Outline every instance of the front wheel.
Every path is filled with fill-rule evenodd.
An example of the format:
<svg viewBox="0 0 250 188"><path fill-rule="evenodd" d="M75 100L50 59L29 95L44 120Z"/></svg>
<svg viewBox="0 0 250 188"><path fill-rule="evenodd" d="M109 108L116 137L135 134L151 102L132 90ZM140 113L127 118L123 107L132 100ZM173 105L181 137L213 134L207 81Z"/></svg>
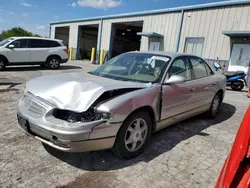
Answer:
<svg viewBox="0 0 250 188"><path fill-rule="evenodd" d="M5 64L6 66L5 60L2 58L0 58L0 71L3 71L5 68Z"/></svg>
<svg viewBox="0 0 250 188"><path fill-rule="evenodd" d="M237 91L241 91L244 87L244 82L242 81L235 81L231 83L231 86L232 90Z"/></svg>
<svg viewBox="0 0 250 188"><path fill-rule="evenodd" d="M58 69L60 66L60 62L61 62L60 58L56 57L50 57L47 62L47 64L48 68L53 69Z"/></svg>
<svg viewBox="0 0 250 188"><path fill-rule="evenodd" d="M152 121L148 113L143 111L138 112L133 114L125 120L120 130L119 130L115 144L113 148L114 153L119 157L124 159L128 159L133 158L137 156L142 153L147 146L150 141L151 135L152 125Z"/></svg>

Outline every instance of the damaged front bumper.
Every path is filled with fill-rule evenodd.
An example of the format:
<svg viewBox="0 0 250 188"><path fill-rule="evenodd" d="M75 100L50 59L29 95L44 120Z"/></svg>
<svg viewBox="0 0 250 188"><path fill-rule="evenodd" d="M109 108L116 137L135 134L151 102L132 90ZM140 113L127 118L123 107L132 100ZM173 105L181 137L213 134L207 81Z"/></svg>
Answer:
<svg viewBox="0 0 250 188"><path fill-rule="evenodd" d="M85 122L87 123L79 122L73 123L62 120L56 118L52 115L53 107L45 102L31 96L25 96L20 101L17 110L17 114L18 122L20 126L27 134L32 136L38 140L57 149L62 151L73 152L77 152L94 151L99 150L108 149L113 147L115 141L116 135L122 123L109 123L102 119L91 122ZM28 100L24 98L26 97L30 98ZM29 100L32 102L27 102Z"/></svg>

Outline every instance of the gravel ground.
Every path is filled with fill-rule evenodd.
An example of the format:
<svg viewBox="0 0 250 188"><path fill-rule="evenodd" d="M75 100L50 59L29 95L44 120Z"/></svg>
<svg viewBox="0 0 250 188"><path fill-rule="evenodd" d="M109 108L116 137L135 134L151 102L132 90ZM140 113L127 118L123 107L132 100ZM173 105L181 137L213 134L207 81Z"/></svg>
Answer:
<svg viewBox="0 0 250 188"><path fill-rule="evenodd" d="M126 161L116 158L110 150L97 152L79 153L64 153L42 145L40 142L24 134L18 127L15 110L18 100L23 93L25 81L38 76L49 74L55 74L66 72L86 71L91 70L97 66L85 61L75 61L62 65L61 69L55 71L49 70L44 70L39 67L17 67L9 68L5 71L0 73L0 108L1 112L0 131L0 187L41 188L56 187L61 188L94 187L98 188L102 187L106 188L115 187L135 187L139 188L156 187L188 187L192 188L199 187L214 187L217 177L225 159L230 150L233 141L243 116L250 102L246 95L246 91L240 92L227 91L223 106L218 118L210 120L200 116L193 118L154 134L151 145L144 154L134 159Z"/></svg>

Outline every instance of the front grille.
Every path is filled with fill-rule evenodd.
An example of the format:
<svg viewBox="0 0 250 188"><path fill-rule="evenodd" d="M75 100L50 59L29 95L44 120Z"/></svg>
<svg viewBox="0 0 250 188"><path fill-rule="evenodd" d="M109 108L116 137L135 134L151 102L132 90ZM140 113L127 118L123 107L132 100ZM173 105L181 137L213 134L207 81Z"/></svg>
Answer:
<svg viewBox="0 0 250 188"><path fill-rule="evenodd" d="M46 113L46 109L43 105L38 102L27 96L24 96L24 97L22 101L23 105L25 109L33 114L35 114L35 115L40 117L42 116Z"/></svg>

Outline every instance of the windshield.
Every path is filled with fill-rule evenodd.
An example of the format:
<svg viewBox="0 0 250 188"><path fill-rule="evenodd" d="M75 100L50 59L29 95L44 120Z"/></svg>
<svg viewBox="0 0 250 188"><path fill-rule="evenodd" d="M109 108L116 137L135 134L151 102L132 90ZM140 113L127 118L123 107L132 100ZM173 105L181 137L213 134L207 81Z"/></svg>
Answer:
<svg viewBox="0 0 250 188"><path fill-rule="evenodd" d="M13 40L13 38L8 38L0 42L0 46L3 46Z"/></svg>
<svg viewBox="0 0 250 188"><path fill-rule="evenodd" d="M127 53L118 56L110 60L103 65L99 67L95 70L89 73L99 76L113 79L127 81L144 82L146 83L151 82L155 83L160 81L170 61L170 57L156 55L152 54L142 53Z"/></svg>

